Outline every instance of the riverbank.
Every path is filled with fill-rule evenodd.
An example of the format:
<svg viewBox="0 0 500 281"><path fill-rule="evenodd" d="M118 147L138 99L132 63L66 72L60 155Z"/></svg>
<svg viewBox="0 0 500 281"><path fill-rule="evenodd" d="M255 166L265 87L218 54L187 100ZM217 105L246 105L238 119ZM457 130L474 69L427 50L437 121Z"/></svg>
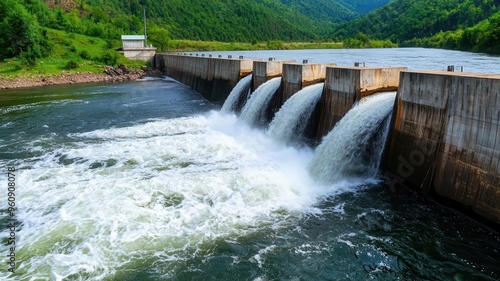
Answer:
<svg viewBox="0 0 500 281"><path fill-rule="evenodd" d="M129 69L123 65L119 67L105 67L102 73L82 72L67 72L63 71L59 74L39 74L17 75L0 75L0 89L9 89L22 88L37 87L53 85L64 85L88 83L111 82L118 82L135 80L147 76L159 76L161 73L148 67L143 67L140 69Z"/></svg>

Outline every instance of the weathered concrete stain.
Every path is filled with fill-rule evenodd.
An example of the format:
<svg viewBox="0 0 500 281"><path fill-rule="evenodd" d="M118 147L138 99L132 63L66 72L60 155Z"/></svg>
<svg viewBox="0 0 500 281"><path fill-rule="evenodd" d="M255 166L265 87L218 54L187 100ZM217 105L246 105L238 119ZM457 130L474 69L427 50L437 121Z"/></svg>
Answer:
<svg viewBox="0 0 500 281"><path fill-rule="evenodd" d="M453 200L473 209L477 213L500 224L500 76L494 76L444 72L402 72L393 130L389 145L388 156L386 163L387 169L412 185L421 188L425 194L430 188L439 195Z"/></svg>

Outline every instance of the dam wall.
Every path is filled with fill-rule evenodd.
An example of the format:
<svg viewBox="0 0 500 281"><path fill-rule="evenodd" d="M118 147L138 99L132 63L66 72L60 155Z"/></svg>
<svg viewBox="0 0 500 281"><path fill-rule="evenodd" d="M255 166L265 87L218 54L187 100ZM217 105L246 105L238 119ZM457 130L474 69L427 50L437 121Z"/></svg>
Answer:
<svg viewBox="0 0 500 281"><path fill-rule="evenodd" d="M388 141L388 153L384 163L388 171L404 182L420 189L422 193L434 193L441 197L447 198L459 203L470 210L495 222L500 224L500 76L447 72L402 72L392 122L391 132Z"/></svg>
<svg viewBox="0 0 500 281"><path fill-rule="evenodd" d="M305 86L325 81L321 99L311 116L306 129L308 137L319 140L328 133L343 116L361 99L376 92L398 90L391 120L384 158L381 164L382 170L392 178L418 189L423 193L459 203L464 207L498 224L500 220L500 76L440 71L409 71L404 67L341 67L325 64L278 62L196 56L186 56L158 54L155 64L166 74L189 86L211 101L222 103L240 78L253 73L253 88L281 74L281 85L264 112L269 122L286 100Z"/></svg>
<svg viewBox="0 0 500 281"><path fill-rule="evenodd" d="M190 87L199 93L208 100L215 103L223 103L231 91L240 79L252 73L253 67L253 60L247 59L219 58L200 56L177 55L171 54L158 54L156 57L156 66L167 75Z"/></svg>
<svg viewBox="0 0 500 281"><path fill-rule="evenodd" d="M405 67L326 67L325 87L320 102L321 111L317 133L317 138L320 139L327 134L334 126L353 106L353 105L364 97L378 92L391 91L396 91L399 84L399 73L408 69Z"/></svg>

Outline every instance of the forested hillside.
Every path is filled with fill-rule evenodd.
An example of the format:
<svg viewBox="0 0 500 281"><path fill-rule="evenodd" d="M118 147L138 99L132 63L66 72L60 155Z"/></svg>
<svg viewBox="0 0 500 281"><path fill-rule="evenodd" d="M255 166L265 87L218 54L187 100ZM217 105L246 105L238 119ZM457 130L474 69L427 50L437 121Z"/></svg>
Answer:
<svg viewBox="0 0 500 281"><path fill-rule="evenodd" d="M144 7L149 21L168 30L171 37L179 39L204 40L247 42L253 39L258 40L304 40L319 39L322 33L331 28L333 23L322 19L312 19L277 0L268 1L250 0L239 1L217 0L208 1L202 0L147 0L143 1L135 0L128 1L116 0L94 0L83 0L88 6L102 8L105 14L112 12L120 14L131 15L141 19ZM141 32L130 28L127 32Z"/></svg>
<svg viewBox="0 0 500 281"><path fill-rule="evenodd" d="M144 30L144 10L148 19L148 41L162 51L170 48L171 39L181 39L210 41L258 43L266 41L269 48L280 48L282 41L330 41L342 42L343 47L354 48L394 46L393 41L402 46L425 46L500 53L500 0L292 0L213 0L209 1L201 0L0 0L0 28L3 32L0 38L0 60L16 57L25 64L33 64L41 58L64 55L78 61L116 62L117 58L113 49L120 46L120 34L142 34ZM98 49L83 50L72 42L76 34L89 37L80 42L101 42Z"/></svg>
<svg viewBox="0 0 500 281"><path fill-rule="evenodd" d="M61 35L49 30L57 30L72 34L80 34L106 40L111 48L119 46L119 39L122 34L142 34L144 29L143 20L144 10L148 19L148 40L161 50L167 50L169 39L181 39L232 42L293 41L324 41L330 39L326 36L336 24L356 17L370 9L375 9L390 0L359 0L352 2L345 0L241 0L237 1L225 0L107 0L0 0L0 28L5 32L0 39L0 59L16 57L29 64L54 52L55 45L60 45ZM71 47L66 39L66 46Z"/></svg>
<svg viewBox="0 0 500 281"><path fill-rule="evenodd" d="M363 15L379 8L382 7L388 3L393 0L390 0L359 0L338 0L342 3L347 7L354 11L355 11L361 15Z"/></svg>
<svg viewBox="0 0 500 281"><path fill-rule="evenodd" d="M127 1L117 0L82 0L82 3L94 8L102 9L105 14L113 15L111 19L122 14L142 18L143 9L146 9L146 15L151 22L161 27L166 27L171 37L179 39L248 42L252 40L262 41L271 40L299 41L304 40L323 40L328 32L332 29L335 23L340 23L358 17L362 14L386 4L390 0L359 0L355 1L339 0L242 0L238 1L220 0L207 1L203 0L131 0ZM139 32L131 28L130 32Z"/></svg>
<svg viewBox="0 0 500 281"><path fill-rule="evenodd" d="M472 27L462 29L462 28L453 31L439 32L431 37L423 38L419 38L404 42L405 45L428 47L453 49L470 51L491 53L492 54L500 54L500 10L491 16L475 25Z"/></svg>
<svg viewBox="0 0 500 281"><path fill-rule="evenodd" d="M307 0L241 0L237 1L221 0L174 0L170 1L162 0L83 0L83 2L94 7L102 7L104 11L111 11L142 17L143 8L145 8L148 18L160 26L167 26L172 37L181 39L233 41L268 40L316 40L323 39L326 33L333 28L333 24L348 21L386 4L391 0Z"/></svg>
<svg viewBox="0 0 500 281"><path fill-rule="evenodd" d="M339 41L348 38L357 37L361 33L371 38L388 39L403 46L432 46L481 51L482 50L490 51L495 49L494 45L499 45L498 22L499 0L395 0L383 7L363 17L341 25L330 35Z"/></svg>
<svg viewBox="0 0 500 281"><path fill-rule="evenodd" d="M298 0L281 0L285 5L289 6L310 18L327 20L331 22L338 23L354 19L387 4L391 0L374 0L370 1L364 0L339 0L335 1L327 0L312 0L308 1Z"/></svg>

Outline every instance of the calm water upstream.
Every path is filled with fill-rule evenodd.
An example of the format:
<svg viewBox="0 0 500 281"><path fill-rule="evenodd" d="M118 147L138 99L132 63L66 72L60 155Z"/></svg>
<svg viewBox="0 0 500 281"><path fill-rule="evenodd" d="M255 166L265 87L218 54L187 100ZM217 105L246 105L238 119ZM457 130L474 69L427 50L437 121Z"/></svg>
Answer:
<svg viewBox="0 0 500 281"><path fill-rule="evenodd" d="M50 87L0 91L0 185L4 188L2 201L0 280L27 280L500 280L500 236L457 212L442 207L402 187L392 194L386 183L376 177L340 179L334 184L319 183L308 171L315 155L313 148L287 146L275 140L264 131L246 126L233 115L218 113L219 108L185 86L167 78L115 84ZM464 66L465 72L500 73L500 58L463 52L423 49L381 49L377 50L323 50L289 51L216 52L211 53L265 59L269 57L351 65L355 62L364 62L368 65L407 66L411 69L446 69L447 65ZM9 273L9 225L12 221L7 211L7 167L15 168L16 202L15 274Z"/></svg>

